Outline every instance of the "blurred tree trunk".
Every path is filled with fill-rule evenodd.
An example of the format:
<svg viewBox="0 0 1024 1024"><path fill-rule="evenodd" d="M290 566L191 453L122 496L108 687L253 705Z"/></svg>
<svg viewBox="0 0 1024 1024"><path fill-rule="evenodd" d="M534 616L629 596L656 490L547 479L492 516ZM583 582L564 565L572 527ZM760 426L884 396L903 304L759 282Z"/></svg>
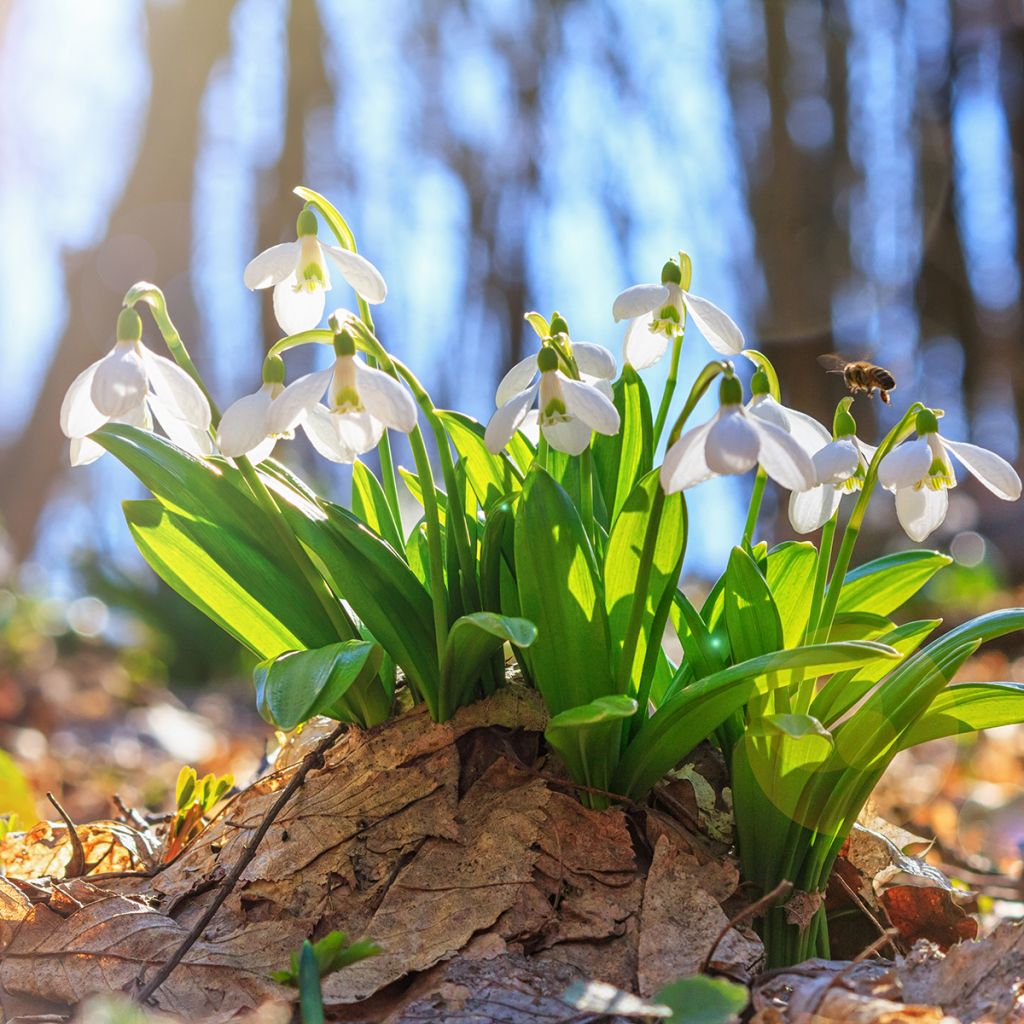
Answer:
<svg viewBox="0 0 1024 1024"><path fill-rule="evenodd" d="M317 183L306 181L306 131L310 115L317 110L329 106L332 98L330 85L327 79L322 52L323 38L316 0L291 0L287 25L288 53L286 115L283 144L279 160L271 172L263 175L258 189L259 233L257 251L262 251L277 243L294 238L295 221L301 206L291 190L302 183L317 189ZM282 335L272 311L272 288L261 292L264 352Z"/></svg>
<svg viewBox="0 0 1024 1024"><path fill-rule="evenodd" d="M192 232L191 216L194 167L197 151L202 97L214 62L228 47L232 3L225 1L188 0L174 4L152 3L147 9L150 65L152 74L150 102L138 159L110 220L106 238L94 250L70 254L66 260L67 323L23 432L0 453L0 511L14 555L19 559L30 553L40 516L67 461L67 447L59 430L58 412L64 393L76 375L112 345L115 321L123 294L141 273L132 255L144 249L153 261L145 268L167 294L173 318L186 339L192 340L196 319L189 278Z"/></svg>

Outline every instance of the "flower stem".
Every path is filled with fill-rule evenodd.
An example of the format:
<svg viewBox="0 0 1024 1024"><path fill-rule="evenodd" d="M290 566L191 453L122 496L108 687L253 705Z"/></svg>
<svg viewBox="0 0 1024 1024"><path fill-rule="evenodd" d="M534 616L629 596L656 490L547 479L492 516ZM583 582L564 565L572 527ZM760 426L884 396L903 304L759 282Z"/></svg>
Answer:
<svg viewBox="0 0 1024 1024"><path fill-rule="evenodd" d="M742 539L742 546L749 551L752 545L752 540L756 527L765 489L767 476L765 470L759 465L755 478Z"/></svg>
<svg viewBox="0 0 1024 1024"><path fill-rule="evenodd" d="M657 449L677 384L679 365L685 327L685 318L680 332L674 339L670 367L653 429L653 450Z"/></svg>
<svg viewBox="0 0 1024 1024"><path fill-rule="evenodd" d="M587 534L593 544L595 537L594 506L593 475L593 467L591 450L589 446L580 454L580 514Z"/></svg>
<svg viewBox="0 0 1024 1024"><path fill-rule="evenodd" d="M826 523L822 530L817 557L810 609L804 635L804 644L811 643L816 632L831 560L835 532L837 527L838 510Z"/></svg>
<svg viewBox="0 0 1024 1024"><path fill-rule="evenodd" d="M547 470L549 447L545 437L541 434L538 441L535 458L535 463L545 470Z"/></svg>

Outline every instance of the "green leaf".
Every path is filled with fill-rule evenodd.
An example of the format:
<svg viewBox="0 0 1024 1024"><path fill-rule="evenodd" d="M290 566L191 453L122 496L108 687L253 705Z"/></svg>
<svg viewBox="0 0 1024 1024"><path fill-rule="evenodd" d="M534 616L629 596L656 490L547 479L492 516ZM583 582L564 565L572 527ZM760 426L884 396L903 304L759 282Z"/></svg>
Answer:
<svg viewBox="0 0 1024 1024"><path fill-rule="evenodd" d="M186 765L180 769L176 785L176 808L181 811L191 804L196 790L197 774L194 768Z"/></svg>
<svg viewBox="0 0 1024 1024"><path fill-rule="evenodd" d="M514 546L520 615L538 625L538 636L529 658L536 685L544 697L551 715L585 704L612 691L608 626L602 590L589 540L578 513L566 492L538 465L528 473L515 523Z"/></svg>
<svg viewBox="0 0 1024 1024"><path fill-rule="evenodd" d="M613 435L596 435L592 444L595 474L604 496L610 522L614 525L616 518L640 479L651 470L653 458L653 424L650 401L645 385L635 370L627 365L613 387L613 402L620 415L620 430Z"/></svg>
<svg viewBox="0 0 1024 1024"><path fill-rule="evenodd" d="M533 623L521 618L508 617L489 612L476 612L458 618L449 631L441 677L438 705L438 721L445 721L456 709L472 700L474 686L489 660L506 641L520 648L528 647L536 640L537 630Z"/></svg>
<svg viewBox="0 0 1024 1024"><path fill-rule="evenodd" d="M672 597L676 590L686 542L686 523L685 506L681 494L666 496L660 486L658 470L651 470L636 486L623 505L610 533L604 560L604 594L617 678L629 680L628 692L644 701L646 685L641 676L650 643L660 645ZM636 641L631 651L624 653L623 648L632 616L642 615ZM644 561L650 564L650 578L641 586L639 574ZM624 657L631 658L627 673L619 662Z"/></svg>
<svg viewBox="0 0 1024 1024"><path fill-rule="evenodd" d="M829 639L840 640L874 639L895 628L895 624L886 616L864 611L838 613L835 617L829 633Z"/></svg>
<svg viewBox="0 0 1024 1024"><path fill-rule="evenodd" d="M817 558L816 548L810 542L786 542L769 551L767 558L767 581L782 625L784 645L794 646L800 643L806 628L811 606Z"/></svg>
<svg viewBox="0 0 1024 1024"><path fill-rule="evenodd" d="M586 787L599 790L608 790L612 773L615 768L621 744L621 732L624 721L633 717L640 706L635 699L622 695L609 695L595 699L586 705L565 710L551 718L545 731L545 737L550 746L556 750L575 781ZM607 800L599 793L590 794L582 793L586 805L600 809L607 806Z"/></svg>
<svg viewBox="0 0 1024 1024"><path fill-rule="evenodd" d="M34 798L26 780L14 761L5 751L0 750L0 815L8 816L17 815L19 822L19 827L30 828L40 820L36 810Z"/></svg>
<svg viewBox="0 0 1024 1024"><path fill-rule="evenodd" d="M403 467L399 467L398 472L410 493L420 506L423 507L423 491L421 483L417 474ZM448 498L446 493L435 485L435 496L437 507L439 525L444 526L447 519L447 512Z"/></svg>
<svg viewBox="0 0 1024 1024"><path fill-rule="evenodd" d="M743 661L781 649L784 645L782 623L768 584L751 555L738 545L732 549L725 576L724 601L724 613L730 646L735 661Z"/></svg>
<svg viewBox="0 0 1024 1024"><path fill-rule="evenodd" d="M258 710L267 722L289 732L319 713L340 719L339 706L351 688L358 689L371 681L379 668L383 651L379 645L364 641L351 640L312 650L292 652L261 662L254 671ZM378 723L359 721L364 726Z"/></svg>
<svg viewBox="0 0 1024 1024"><path fill-rule="evenodd" d="M747 1005L749 999L746 987L728 980L700 975L680 979L660 990L653 998L656 1003L670 1006L673 1015L667 1019L667 1024L732 1024Z"/></svg>
<svg viewBox="0 0 1024 1024"><path fill-rule="evenodd" d="M868 611L878 615L887 615L901 606L924 586L933 575L952 561L949 557L934 551L914 549L895 553L870 561L847 573L837 607L838 612Z"/></svg>
<svg viewBox="0 0 1024 1024"><path fill-rule="evenodd" d="M301 947L298 975L298 985L300 996L301 1017L303 1024L324 1024L325 1020L319 970L312 944L307 939Z"/></svg>
<svg viewBox="0 0 1024 1024"><path fill-rule="evenodd" d="M504 498L518 492L522 485L522 476L508 457L503 454L495 455L488 450L484 441L484 426L471 418L460 413L451 411L439 411L437 415L444 425L466 469L467 478L482 507L485 511Z"/></svg>
<svg viewBox="0 0 1024 1024"><path fill-rule="evenodd" d="M404 552L404 545L399 528L396 524L381 484L367 466L357 459L353 465L352 488L352 509L354 514L392 546L396 552Z"/></svg>
<svg viewBox="0 0 1024 1024"><path fill-rule="evenodd" d="M643 724L626 749L613 780L612 790L638 800L701 741L713 733L729 715L743 706L754 693L766 690L777 682L788 682L790 673L796 670L820 674L837 671L882 657L898 658L897 652L873 641L815 645L761 655L694 682L675 693Z"/></svg>
<svg viewBox="0 0 1024 1024"><path fill-rule="evenodd" d="M322 646L338 638L322 607L293 570L286 571L232 527L223 523L214 523L171 512L155 500L123 502L123 511L133 538L147 563L169 586L263 659L293 649Z"/></svg>
<svg viewBox="0 0 1024 1024"><path fill-rule="evenodd" d="M682 591L677 590L674 596L673 609L673 622L684 650L685 662L692 670L694 678L701 679L725 668L728 652L727 644L723 652L722 647L708 629L700 615Z"/></svg>
<svg viewBox="0 0 1024 1024"><path fill-rule="evenodd" d="M901 750L935 739L1006 725L1024 723L1024 685L1010 682L989 682L960 684L947 687L937 694L923 715L900 737L899 746Z"/></svg>

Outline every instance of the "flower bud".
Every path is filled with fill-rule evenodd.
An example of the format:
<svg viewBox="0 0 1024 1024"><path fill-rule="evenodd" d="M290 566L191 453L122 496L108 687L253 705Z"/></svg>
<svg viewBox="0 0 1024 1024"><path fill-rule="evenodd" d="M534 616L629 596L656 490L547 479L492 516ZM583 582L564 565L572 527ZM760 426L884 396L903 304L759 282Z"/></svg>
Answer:
<svg viewBox="0 0 1024 1024"><path fill-rule="evenodd" d="M356 351L355 343L351 335L347 330L344 329L334 335L334 350L337 357L349 356L353 356Z"/></svg>
<svg viewBox="0 0 1024 1024"><path fill-rule="evenodd" d="M537 359L537 366L539 371L543 373L554 371L558 365L558 356L554 349L546 346L538 352Z"/></svg>
<svg viewBox="0 0 1024 1024"><path fill-rule="evenodd" d="M299 238L308 235L316 236L318 232L318 228L316 216L314 212L308 208L304 208L300 213L297 219L296 226L296 233Z"/></svg>
<svg viewBox="0 0 1024 1024"><path fill-rule="evenodd" d="M262 379L265 384L278 384L283 383L285 376L285 366L283 361L278 355L269 355L264 362L262 372Z"/></svg>
<svg viewBox="0 0 1024 1024"><path fill-rule="evenodd" d="M761 395L770 394L771 389L768 375L762 366L755 371L751 380L751 391L752 395Z"/></svg>
<svg viewBox="0 0 1024 1024"><path fill-rule="evenodd" d="M915 424L918 435L932 434L938 432L938 421L934 410L925 409L918 412Z"/></svg>
<svg viewBox="0 0 1024 1024"><path fill-rule="evenodd" d="M834 416L833 425L833 437L837 438L855 435L857 428L856 422L849 410L854 402L850 395L842 399L837 406Z"/></svg>
<svg viewBox="0 0 1024 1024"><path fill-rule="evenodd" d="M550 335L553 336L559 334L569 335L569 330L568 325L564 318L556 311L552 316L550 323Z"/></svg>
<svg viewBox="0 0 1024 1024"><path fill-rule="evenodd" d="M724 376L720 384L719 392L721 405L741 405L743 401L743 391L741 382L733 375Z"/></svg>
<svg viewBox="0 0 1024 1024"><path fill-rule="evenodd" d="M117 342L133 342L141 340L143 327L139 314L132 308L123 308L120 313L117 320L116 337Z"/></svg>
<svg viewBox="0 0 1024 1024"><path fill-rule="evenodd" d="M661 274L661 282L664 284L675 284L679 285L681 282L681 270L679 264L674 260L669 260L663 266Z"/></svg>

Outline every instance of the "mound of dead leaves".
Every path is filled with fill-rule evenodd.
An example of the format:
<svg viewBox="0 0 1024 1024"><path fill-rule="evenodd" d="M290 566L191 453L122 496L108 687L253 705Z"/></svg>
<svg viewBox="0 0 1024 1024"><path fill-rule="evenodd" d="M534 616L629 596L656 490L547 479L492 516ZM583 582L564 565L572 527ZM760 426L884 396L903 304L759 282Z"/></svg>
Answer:
<svg viewBox="0 0 1024 1024"><path fill-rule="evenodd" d="M325 752L275 819L215 916L150 1000L153 1009L192 1021L224 1020L258 1011L260 1020L284 1019L295 992L269 980L303 941L337 929L374 940L383 953L324 978L324 1000L332 1019L350 1021L549 1021L622 1019L580 1012L561 998L572 983L597 978L645 998L678 977L706 970L749 984L758 1020L846 1019L870 1021L941 1020L938 1002L964 1020L1013 1020L1014 978L1024 978L1024 932L1008 925L987 943L959 946L947 955L919 944L910 957L893 964L814 964L758 981L762 945L745 923L730 925L748 902L722 832L724 775L712 755L661 787L650 807L588 811L542 755L543 710L534 693L511 686L438 726L419 709L369 732L350 731ZM277 770L237 795L195 841L169 865L160 865L161 837L116 821L80 826L75 844L66 826L47 824L0 843L0 994L7 1019L44 1013L65 1015L95 993L137 994L171 957L214 899L278 796L330 727L310 726L280 752ZM850 855L846 882L869 921L885 913L887 888L872 892L863 863ZM908 861L896 881L905 888L938 884L915 876ZM973 919L955 909L952 941L966 934ZM978 976L984 964L1004 972L994 988ZM857 1016L829 1016L838 1004L859 1007ZM89 1003L85 1019L98 1022L96 1004Z"/></svg>

